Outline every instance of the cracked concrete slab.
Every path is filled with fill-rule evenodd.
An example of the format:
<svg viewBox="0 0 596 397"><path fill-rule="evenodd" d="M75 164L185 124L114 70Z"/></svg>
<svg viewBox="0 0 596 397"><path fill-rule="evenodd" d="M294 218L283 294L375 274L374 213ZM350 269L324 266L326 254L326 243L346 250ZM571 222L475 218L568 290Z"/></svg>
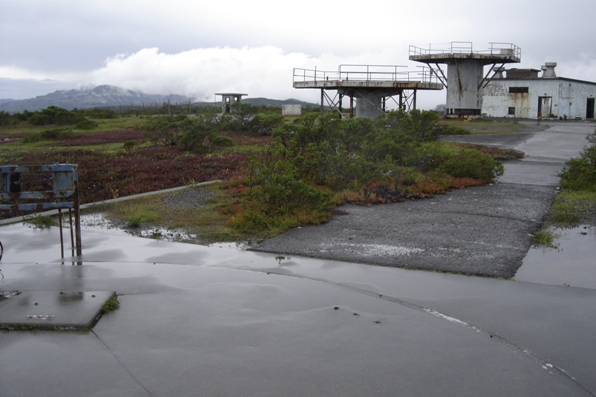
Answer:
<svg viewBox="0 0 596 397"><path fill-rule="evenodd" d="M21 330L58 330L62 331L75 330L89 330L95 325L102 315L102 305L116 294L112 291L24 291L12 294L9 298L0 300L0 329Z"/></svg>

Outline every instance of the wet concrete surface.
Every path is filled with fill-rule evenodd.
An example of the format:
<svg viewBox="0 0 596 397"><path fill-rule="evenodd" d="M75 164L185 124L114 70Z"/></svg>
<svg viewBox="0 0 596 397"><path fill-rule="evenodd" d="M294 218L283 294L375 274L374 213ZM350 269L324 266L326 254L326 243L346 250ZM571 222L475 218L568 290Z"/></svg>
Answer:
<svg viewBox="0 0 596 397"><path fill-rule="evenodd" d="M68 286L81 291L118 291L121 308L104 316L91 332L0 331L0 383L3 396L43 395L50 396L84 396L259 395L270 396L377 395L590 396L596 391L596 341L593 331L596 318L596 290L409 270L192 245L86 231L82 257L60 259L58 229L39 230L18 224L0 227L0 240L5 244L0 290L56 291ZM15 241L36 241L40 235L56 244L24 252Z"/></svg>
<svg viewBox="0 0 596 397"><path fill-rule="evenodd" d="M555 247L532 247L524 259L523 264L515 275L515 280L538 283L596 289L596 226L581 225L577 227L565 229L552 229L555 236Z"/></svg>
<svg viewBox="0 0 596 397"><path fill-rule="evenodd" d="M232 395L255 396L398 396L596 396L596 287L557 284L560 269L550 274L537 269L521 277L526 261L513 280L464 276L291 255L237 250L224 245L208 247L83 230L83 256L60 259L58 228L40 230L23 224L0 226L0 238L5 248L1 266L0 291L52 292L68 288L79 291L117 291L121 308L104 316L91 332L0 331L0 396L223 396ZM484 220L484 228L511 227L510 219L520 224L519 229L534 227L543 210L533 206L533 196L546 196L554 186L516 182L524 176L511 173L512 182L488 186L479 196L464 190L441 196L426 210L412 210L429 224L432 212L440 219L444 213L455 228L459 214ZM423 238L408 246L387 240L370 240L370 252L386 251L397 257L411 257ZM522 212L507 203L506 191L518 185L523 189ZM514 239L487 242L485 255L506 258L496 244L511 245ZM462 236L482 234L480 220L473 231ZM435 210L439 205L448 210L456 199L458 211ZM581 263L589 269L594 255ZM460 239L466 251L471 240ZM0 301L0 322L6 301ZM486 200L484 205L476 205L475 199Z"/></svg>

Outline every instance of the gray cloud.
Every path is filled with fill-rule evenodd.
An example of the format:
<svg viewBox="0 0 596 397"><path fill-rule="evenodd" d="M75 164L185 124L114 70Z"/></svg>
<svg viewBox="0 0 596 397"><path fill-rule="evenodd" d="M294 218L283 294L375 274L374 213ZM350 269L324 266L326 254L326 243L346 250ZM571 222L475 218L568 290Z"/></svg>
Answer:
<svg viewBox="0 0 596 397"><path fill-rule="evenodd" d="M0 79L0 99L19 92L25 95L34 92L38 96L57 86L74 88L83 84L104 83L162 93L170 90L205 97L216 91L228 89L247 91L252 95L277 98L296 97L316 101L318 94L294 90L291 85L292 67L335 69L342 63L385 64L407 64L413 69L418 65L408 62L408 46L412 44L421 46L458 40L473 41L475 48L482 49L491 41L514 43L522 48L522 63L516 66L538 68L546 61L557 61L559 76L596 81L596 48L593 44L594 28L591 20L596 11L596 2L581 0L567 0L564 6L536 0L488 2L465 0L444 1L428 0L422 3L380 0L371 5L307 0L282 5L267 0L214 2L179 0L157 3L134 0L79 1L75 0L29 0L20 2L3 2L0 8ZM419 99L430 107L444 99L444 95L423 93ZM57 82L53 84L43 83L49 79Z"/></svg>

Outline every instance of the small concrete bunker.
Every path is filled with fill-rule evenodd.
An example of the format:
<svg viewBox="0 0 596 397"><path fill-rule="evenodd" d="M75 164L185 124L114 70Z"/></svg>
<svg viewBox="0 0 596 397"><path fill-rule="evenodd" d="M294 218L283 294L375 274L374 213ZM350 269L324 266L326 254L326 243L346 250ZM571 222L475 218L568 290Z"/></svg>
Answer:
<svg viewBox="0 0 596 397"><path fill-rule="evenodd" d="M241 102L243 96L247 96L247 94L241 93L215 93L216 96L222 96L222 112L223 114L227 113L231 113L233 104Z"/></svg>

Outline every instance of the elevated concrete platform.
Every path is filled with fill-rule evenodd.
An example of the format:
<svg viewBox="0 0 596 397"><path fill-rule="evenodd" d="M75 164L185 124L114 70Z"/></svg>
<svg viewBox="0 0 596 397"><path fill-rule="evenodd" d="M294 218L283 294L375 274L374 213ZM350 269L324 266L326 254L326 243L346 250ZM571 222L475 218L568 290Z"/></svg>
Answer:
<svg viewBox="0 0 596 397"><path fill-rule="evenodd" d="M435 83L419 81L397 81L389 80L383 81L361 80L321 80L319 81L310 81L294 82L293 87L297 89L313 89L317 88L326 89L366 88L373 89L386 89L409 90L413 89L428 90L441 90L443 87L441 83Z"/></svg>
<svg viewBox="0 0 596 397"><path fill-rule="evenodd" d="M328 107L339 112L343 118L342 101L344 96L348 96L350 100L350 117L367 117L373 119L386 112L386 100L399 95L397 102L398 108L406 110L416 109L416 91L421 90L441 90L443 86L437 77L424 67L414 71L403 71L404 66L390 65L340 65L337 71L322 71L314 69L294 69L293 87L297 89L321 89L321 109L323 113L326 101ZM326 90L336 90L335 97L328 96Z"/></svg>
<svg viewBox="0 0 596 397"><path fill-rule="evenodd" d="M477 60L484 64L501 63L519 63L521 60L521 51L519 47L509 43L489 43L489 49L474 50L471 42L451 42L447 48L433 48L429 46L429 49L414 46L410 46L409 55L409 59L420 62L431 63L444 63L453 62L456 60Z"/></svg>
<svg viewBox="0 0 596 397"><path fill-rule="evenodd" d="M447 90L447 99L446 104L448 116L477 116L481 115L483 88L491 81L490 72L484 75L484 66L492 64L493 77L506 63L516 63L521 61L521 51L519 47L509 43L489 43L489 48L485 50L474 50L471 42L451 42L447 48L433 48L429 45L428 49L410 46L409 59L426 64L431 71L441 82ZM439 64L447 64L447 72L442 70Z"/></svg>

